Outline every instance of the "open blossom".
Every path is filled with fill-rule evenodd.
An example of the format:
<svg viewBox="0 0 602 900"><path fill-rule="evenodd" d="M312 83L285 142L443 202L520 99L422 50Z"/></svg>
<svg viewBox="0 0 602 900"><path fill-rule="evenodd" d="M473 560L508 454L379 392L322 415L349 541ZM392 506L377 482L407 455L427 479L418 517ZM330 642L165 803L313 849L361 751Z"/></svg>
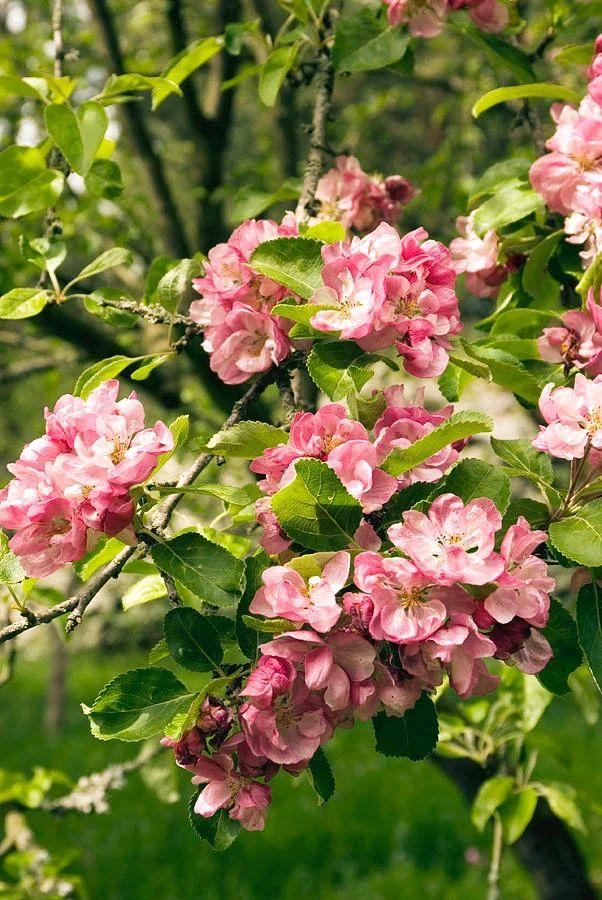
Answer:
<svg viewBox="0 0 602 900"><path fill-rule="evenodd" d="M271 790L269 786L247 777L236 771L232 756L220 753L210 757L203 757L196 762L193 783L206 785L200 793L195 803L194 812L204 817L212 817L219 809L227 809L231 818L239 821L244 828L251 831L264 830L265 818L271 799Z"/></svg>
<svg viewBox="0 0 602 900"><path fill-rule="evenodd" d="M451 10L467 9L468 12L475 25L485 32L499 32L508 24L509 18L508 7L500 0L449 0L449 5Z"/></svg>
<svg viewBox="0 0 602 900"><path fill-rule="evenodd" d="M507 276L509 269L507 265L498 263L499 239L495 230L488 230L481 239L474 229L473 214L467 217L461 216L456 219L456 227L460 236L451 240L450 247L452 258L452 264L458 274L467 273L466 285L469 291L477 296L495 298L499 291L500 286Z"/></svg>
<svg viewBox="0 0 602 900"><path fill-rule="evenodd" d="M384 0L388 8L388 20L390 25L396 25L402 23L408 23L410 32L413 36L429 38L434 37L441 33L448 11L448 0Z"/></svg>
<svg viewBox="0 0 602 900"><path fill-rule="evenodd" d="M374 425L375 447L381 463L393 449L405 449L428 434L453 414L453 407L449 406L432 413L426 410L422 390L418 391L415 402L411 405L404 399L404 385L397 385L386 389L383 393L387 406ZM456 461L465 442L459 441L445 447L412 469L397 477L399 488L405 487L414 482L433 482L439 480Z"/></svg>
<svg viewBox="0 0 602 900"><path fill-rule="evenodd" d="M352 228L359 232L370 231L383 221L393 224L399 219L403 206L416 196L417 190L408 180L398 175L385 178L377 175L370 175L362 170L359 162L355 157L340 155L335 162L335 166L326 172L319 180L315 197L318 207L315 221L332 220L340 221L347 230Z"/></svg>
<svg viewBox="0 0 602 900"><path fill-rule="evenodd" d="M590 445L596 450L602 450L602 374L590 381L581 374L576 374L573 388L563 387L556 388L553 383L547 384L541 395L539 405L540 411L547 425L540 428L540 433L532 440L533 446L555 457L569 460L582 458Z"/></svg>
<svg viewBox="0 0 602 900"><path fill-rule="evenodd" d="M473 500L465 505L461 499L451 494L442 494L432 503L427 515L416 510L409 510L403 514L403 523L389 527L388 534L393 543L406 554L423 573L441 585L451 585L455 582L480 585L495 581L504 569L504 561L498 553L494 552L495 534L501 525L501 516L491 500L484 498Z"/></svg>
<svg viewBox="0 0 602 900"><path fill-rule="evenodd" d="M152 428L144 428L144 409L134 393L118 402L119 385L117 381L107 381L94 391L87 400L69 395L61 397L52 411L46 410L46 434L25 447L18 461L8 466L13 478L0 493L0 525L15 532L10 541L11 548L18 555L27 574L33 577L43 577L53 573L64 564L78 560L91 548L100 533L112 536L124 533L130 525L135 509L128 490L147 479L157 464L158 456L173 449L173 438L168 428L160 421Z"/></svg>
<svg viewBox="0 0 602 900"><path fill-rule="evenodd" d="M291 346L288 337L290 322L270 314L274 305L291 294L286 288L253 270L249 263L251 255L259 244L280 237L297 236L298 231L294 216L289 212L280 225L270 220L248 220L236 228L226 243L218 245L210 250L203 277L194 280L193 284L202 299L193 301L190 308L190 317L204 328L204 348L210 355L210 366L226 384L236 384L247 380L253 375L281 362L290 352Z"/></svg>
<svg viewBox="0 0 602 900"><path fill-rule="evenodd" d="M333 556L325 565L321 575L313 575L306 581L295 569L282 566L271 567L265 570L262 576L264 586L258 590L250 606L250 612L268 617L283 617L295 622L301 622L320 632L329 631L337 622L341 613L341 608L337 602L336 596L346 583L350 567L350 557L347 552L341 551Z"/></svg>
<svg viewBox="0 0 602 900"><path fill-rule="evenodd" d="M586 310L570 310L561 316L563 325L545 328L537 343L540 355L545 361L553 363L563 363L567 369L574 368L582 369L591 376L602 375L602 308L595 298L593 289L590 289L586 304Z"/></svg>
<svg viewBox="0 0 602 900"><path fill-rule="evenodd" d="M582 212L574 212L565 219L564 227L567 242L583 246L583 250L579 253L584 268L588 268L594 261L597 255L602 253L602 191L599 191L600 199L592 216ZM583 205L579 200L579 206Z"/></svg>
<svg viewBox="0 0 602 900"><path fill-rule="evenodd" d="M427 232L420 228L402 237L389 225L384 223L364 237L325 246L322 252L325 264L323 272L324 286L314 292L310 302L332 308L317 311L310 322L316 329L327 332L340 331L342 336L356 340L362 348L370 351L395 346L404 360L405 370L418 377L434 377L440 375L447 363L451 337L461 330L457 298L454 288L456 275L452 266L450 251L437 241L429 240Z"/></svg>

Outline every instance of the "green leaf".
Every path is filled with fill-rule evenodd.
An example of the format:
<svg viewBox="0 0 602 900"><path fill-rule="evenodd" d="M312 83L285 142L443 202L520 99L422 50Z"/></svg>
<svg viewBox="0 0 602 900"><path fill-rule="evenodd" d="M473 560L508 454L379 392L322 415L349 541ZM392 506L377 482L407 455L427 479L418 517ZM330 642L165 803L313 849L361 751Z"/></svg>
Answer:
<svg viewBox="0 0 602 900"><path fill-rule="evenodd" d="M451 443L465 439L481 432L489 432L493 430L493 422L489 417L477 412L463 411L452 415L432 431L405 449L395 448L386 458L381 467L390 474L398 476L412 469Z"/></svg>
<svg viewBox="0 0 602 900"><path fill-rule="evenodd" d="M336 26L334 43L331 56L335 70L352 74L386 67L395 63L403 57L409 45L409 35L400 28L392 27L381 28L371 10L361 10L355 15L339 19Z"/></svg>
<svg viewBox="0 0 602 900"><path fill-rule="evenodd" d="M296 626L291 620L280 618L261 619L250 615L242 615L242 621L245 626L253 631L270 634L280 634L288 631L295 630Z"/></svg>
<svg viewBox="0 0 602 900"><path fill-rule="evenodd" d="M161 732L178 711L188 706L193 696L171 672L165 669L152 667L135 669L117 676L104 687L90 708L82 704L82 709L89 719L92 734L102 740L118 739L125 741L136 741L145 740Z"/></svg>
<svg viewBox="0 0 602 900"><path fill-rule="evenodd" d="M37 148L11 146L0 153L0 216L18 218L32 212L45 209L52 206L62 191L64 180L63 172L47 168L44 156Z"/></svg>
<svg viewBox="0 0 602 900"><path fill-rule="evenodd" d="M353 341L335 341L315 344L306 363L308 371L316 386L321 390L333 401L344 399L351 390L359 391L373 376L375 372L365 366L383 359L379 355L365 352Z"/></svg>
<svg viewBox="0 0 602 900"><path fill-rule="evenodd" d="M449 354L450 363L455 366L465 371L475 377L483 379L487 381L492 381L491 371L486 363L477 360L460 351L457 350Z"/></svg>
<svg viewBox="0 0 602 900"><path fill-rule="evenodd" d="M530 498L522 498L510 502L503 519L502 526L502 530L505 534L510 525L515 524L519 516L524 516L533 529L541 529L547 527L550 515L545 504Z"/></svg>
<svg viewBox="0 0 602 900"><path fill-rule="evenodd" d="M288 442L288 435L283 429L261 422L244 421L217 433L206 443L205 448L208 452L228 458L256 459L267 449Z"/></svg>
<svg viewBox="0 0 602 900"><path fill-rule="evenodd" d="M529 184L517 179L508 183L497 191L474 211L474 228L481 237L489 230L499 230L508 225L518 221L535 212L543 210L543 202L539 194L534 191Z"/></svg>
<svg viewBox="0 0 602 900"><path fill-rule="evenodd" d="M207 495L212 496L229 504L242 507L248 505L249 501L249 497L247 493L244 489L222 484L201 484L182 487L175 486L171 487L159 485L152 489L152 493L156 492L162 495L181 493Z"/></svg>
<svg viewBox="0 0 602 900"><path fill-rule="evenodd" d="M163 276L158 283L154 298L154 302L158 303L169 312L175 313L191 291L193 278L202 274L203 266L199 259L183 259Z"/></svg>
<svg viewBox="0 0 602 900"><path fill-rule="evenodd" d="M166 615L164 621L164 635L172 658L180 665L189 670L199 672L206 672L219 668L223 658L223 651L218 633L214 627L207 618L191 607L181 607L170 610Z"/></svg>
<svg viewBox="0 0 602 900"><path fill-rule="evenodd" d="M125 592L122 598L122 607L125 612L132 608L167 596L167 590L163 578L158 574L150 574L134 584Z"/></svg>
<svg viewBox="0 0 602 900"><path fill-rule="evenodd" d="M496 105L515 99L536 98L550 98L556 100L563 100L569 103L579 104L582 98L581 94L564 86L547 83L533 83L496 88L483 95L473 107L472 113L475 118Z"/></svg>
<svg viewBox="0 0 602 900"><path fill-rule="evenodd" d="M329 799L333 796L335 788L335 781L330 764L322 748L319 748L309 762L308 767L308 773L313 787L318 797L318 804L321 806L327 803Z"/></svg>
<svg viewBox="0 0 602 900"><path fill-rule="evenodd" d="M538 798L537 793L533 787L528 786L511 795L500 807L499 811L502 827L504 842L509 845L515 843L521 836L530 822L535 811Z"/></svg>
<svg viewBox="0 0 602 900"><path fill-rule="evenodd" d="M124 548L125 544L117 538L108 538L103 534L94 550L89 552L81 559L73 564L73 568L80 580L85 581L101 567L112 561Z"/></svg>
<svg viewBox="0 0 602 900"><path fill-rule="evenodd" d="M602 599L596 580L591 583L582 586L579 592L576 607L576 615L580 646L583 650L590 670L598 689L602 692ZM595 579L595 572L591 575Z"/></svg>
<svg viewBox="0 0 602 900"><path fill-rule="evenodd" d="M548 270L548 264L558 245L563 236L563 232L559 231L547 236L530 253L522 273L522 284L526 291L536 300L546 297L551 307L560 290L560 284L552 278Z"/></svg>
<svg viewBox="0 0 602 900"><path fill-rule="evenodd" d="M555 598L551 598L549 618L546 626L542 629L542 633L549 643L553 652L553 656L545 667L537 676L541 684L552 693L559 695L565 695L571 691L567 680L569 675L581 664L582 654L579 644L576 623L566 609Z"/></svg>
<svg viewBox="0 0 602 900"><path fill-rule="evenodd" d="M538 680L526 674L520 673L523 690L523 699L522 722L523 728L525 732L529 732L535 728L539 722L543 714L553 699L553 695L538 682Z"/></svg>
<svg viewBox="0 0 602 900"><path fill-rule="evenodd" d="M257 591L263 584L261 576L263 572L269 565L269 560L266 554L262 552L260 554L248 558L245 562L245 588L239 604L237 608L235 628L237 640L242 651L248 659L255 660L257 654L258 636L256 631L248 627L244 620L249 611L249 607Z"/></svg>
<svg viewBox="0 0 602 900"><path fill-rule="evenodd" d="M354 391L347 396L348 406L352 417L359 421L370 431L386 408L386 400L382 392L377 392L371 396L365 397L360 396Z"/></svg>
<svg viewBox="0 0 602 900"><path fill-rule="evenodd" d="M214 36L196 41L187 47L172 59L162 74L160 82L153 87L152 94L152 109L155 110L172 92L180 93L178 86L195 71L207 62L223 48L225 39L221 36Z"/></svg>
<svg viewBox="0 0 602 900"><path fill-rule="evenodd" d="M103 287L84 297L83 301L86 311L95 316L105 321L111 326L121 328L130 328L135 326L139 321L137 316L124 310L110 306L104 305L104 301L118 301L124 298L123 292L116 289Z"/></svg>
<svg viewBox="0 0 602 900"><path fill-rule="evenodd" d="M239 822L230 818L227 810L220 810L209 819L194 813L194 807L200 791L196 791L189 802L189 819L191 826L199 838L208 842L216 852L222 851L228 848L238 836L241 827Z"/></svg>
<svg viewBox="0 0 602 900"><path fill-rule="evenodd" d="M95 159L85 178L86 188L91 194L108 199L114 199L122 193L124 187L120 168L114 161L107 159Z"/></svg>
<svg viewBox="0 0 602 900"><path fill-rule="evenodd" d="M510 776L493 776L482 783L473 802L471 813L471 819L476 828L480 831L484 830L488 821L505 800L509 797L514 788L514 779Z"/></svg>
<svg viewBox="0 0 602 900"><path fill-rule="evenodd" d="M244 567L243 563L222 547L211 542L197 533L184 533L164 543L154 545L151 550L153 561L161 570L171 576L203 601L220 606L233 606L241 596Z"/></svg>
<svg viewBox="0 0 602 900"><path fill-rule="evenodd" d="M455 466L444 479L436 487L436 496L445 493L452 493L457 495L466 503L474 499L481 498L491 499L503 516L508 506L510 495L510 480L501 468L489 464L481 460L472 458L463 460Z"/></svg>
<svg viewBox="0 0 602 900"><path fill-rule="evenodd" d="M341 222L335 221L323 221L309 227L304 232L305 237L322 241L328 244L345 241L347 235L346 231Z"/></svg>
<svg viewBox="0 0 602 900"><path fill-rule="evenodd" d="M538 791L547 801L553 813L571 827L586 834L586 827L577 803L577 793L574 787L568 784L557 782L553 782L545 784L538 784Z"/></svg>
<svg viewBox="0 0 602 900"><path fill-rule="evenodd" d="M0 297L0 319L9 319L13 320L29 318L38 315L52 298L53 294L49 291L36 288L16 288Z"/></svg>
<svg viewBox="0 0 602 900"><path fill-rule="evenodd" d="M298 45L292 45L278 48L271 52L261 69L259 80L259 97L264 104L270 107L274 105L284 81L294 62L298 49Z"/></svg>
<svg viewBox="0 0 602 900"><path fill-rule="evenodd" d="M157 464L150 477L155 477L157 473L185 444L188 436L189 424L189 415L180 415L170 424L169 428L174 440L174 444L172 450L160 455L157 460Z"/></svg>
<svg viewBox="0 0 602 900"><path fill-rule="evenodd" d="M502 350L473 344L469 345L465 341L463 345L467 354L487 364L491 372L492 380L497 384L506 388L529 403L536 404L541 393L541 387L535 378L517 358Z"/></svg>
<svg viewBox="0 0 602 900"><path fill-rule="evenodd" d="M26 575L20 564L18 557L10 550L8 537L0 530L0 583L7 584L16 584L21 582L25 579Z"/></svg>
<svg viewBox="0 0 602 900"><path fill-rule="evenodd" d="M529 439L503 440L492 438L491 445L496 455L506 463L510 469L507 474L526 478L538 484L549 485L553 482L553 470L551 460L549 456L536 450Z"/></svg>
<svg viewBox="0 0 602 900"><path fill-rule="evenodd" d="M48 93L48 84L43 78L20 78L16 76L2 75L0 78L0 96L13 95L30 98L38 100L46 100Z"/></svg>
<svg viewBox="0 0 602 900"><path fill-rule="evenodd" d="M551 543L567 558L582 565L594 568L602 565L602 500L596 500L587 504L571 515L552 523L549 530Z"/></svg>
<svg viewBox="0 0 602 900"><path fill-rule="evenodd" d="M514 157L496 163L489 167L477 180L474 186L473 194L469 202L470 207L474 206L475 198L482 194L490 194L510 181L527 181L530 167L534 159L522 157L514 158Z"/></svg>
<svg viewBox="0 0 602 900"><path fill-rule="evenodd" d="M237 191L232 200L230 214L231 219L235 222L241 222L246 219L255 218L273 205L285 201L297 199L300 191L299 181L295 179L286 179L278 190L274 192L264 191L252 186L246 186Z"/></svg>
<svg viewBox="0 0 602 900"><path fill-rule="evenodd" d="M311 321L318 312L328 309L335 309L336 305L309 302L301 304L297 304L293 302L282 301L274 306L271 311L271 315L277 315L288 319L313 330L313 334L324 339L325 335L312 328Z"/></svg>
<svg viewBox="0 0 602 900"><path fill-rule="evenodd" d="M582 299L584 303L591 288L596 294L602 284L602 253L598 253L593 262L586 270L575 289Z"/></svg>
<svg viewBox="0 0 602 900"><path fill-rule="evenodd" d="M167 361L172 358L172 352L152 356L143 365L136 368L130 375L131 379L137 381L143 381L147 379L153 371Z"/></svg>
<svg viewBox="0 0 602 900"><path fill-rule="evenodd" d="M138 91L160 90L165 92L165 96L175 92L181 95L181 90L175 82L160 76L147 76L137 73L128 73L120 75L111 74L108 79L101 93L92 98L106 105L123 101L128 93Z"/></svg>
<svg viewBox="0 0 602 900"><path fill-rule="evenodd" d="M383 712L378 713L372 720L376 739L376 751L386 756L404 757L417 761L429 756L435 749L438 737L438 724L435 706L427 694L423 693L413 708L406 711L402 717L388 716Z"/></svg>
<svg viewBox="0 0 602 900"><path fill-rule="evenodd" d="M354 536L362 517L361 504L349 493L335 474L325 463L314 459L300 459L295 466L296 476L292 483L278 491L271 499L272 508L286 534L295 541L312 550L337 550L345 548L354 541Z"/></svg>
<svg viewBox="0 0 602 900"><path fill-rule="evenodd" d="M56 271L64 261L67 253L65 244L62 240L50 237L43 237L31 240L22 239L21 246L21 251L27 260L35 265L43 271Z"/></svg>
<svg viewBox="0 0 602 900"><path fill-rule="evenodd" d="M64 104L51 104L45 108L45 121L49 134L73 170L81 175L87 175L104 138L108 124L107 114L103 106L96 101L89 101L84 103L74 112Z"/></svg>
<svg viewBox="0 0 602 900"><path fill-rule="evenodd" d="M138 357L114 356L95 363L82 372L77 380L73 391L74 395L87 399L92 392L105 381L116 377L129 366L145 357Z"/></svg>
<svg viewBox="0 0 602 900"><path fill-rule="evenodd" d="M591 41L581 44L569 44L562 48L559 52L554 55L554 63L573 64L582 66L586 66L590 64L592 57L592 44Z"/></svg>
<svg viewBox="0 0 602 900"><path fill-rule="evenodd" d="M491 328L491 334L511 334L521 337L538 338L542 330L553 318L560 318L552 311L543 311L532 309L512 309L502 312L495 320Z"/></svg>
<svg viewBox="0 0 602 900"><path fill-rule="evenodd" d="M132 262L132 255L129 250L122 248L116 247L102 253L90 263L81 270L78 275L69 282L65 287L65 291L75 284L109 269L122 265L129 266Z"/></svg>
<svg viewBox="0 0 602 900"><path fill-rule="evenodd" d="M384 506L382 512L382 522L379 528L379 533L386 534L388 527L401 521L403 512L411 509L429 499L437 489L436 485L432 483L422 482L416 482L396 492Z"/></svg>
<svg viewBox="0 0 602 900"><path fill-rule="evenodd" d="M292 290L304 299L309 299L315 290L323 286L321 274L323 269L322 242L306 238L282 237L274 240L264 242L257 247L250 258L250 266L256 271Z"/></svg>
<svg viewBox="0 0 602 900"><path fill-rule="evenodd" d="M509 43L496 35L484 33L472 24L460 29L476 44L483 47L493 63L496 73L502 67L511 71L522 81L532 81L536 76L528 55L518 47Z"/></svg>

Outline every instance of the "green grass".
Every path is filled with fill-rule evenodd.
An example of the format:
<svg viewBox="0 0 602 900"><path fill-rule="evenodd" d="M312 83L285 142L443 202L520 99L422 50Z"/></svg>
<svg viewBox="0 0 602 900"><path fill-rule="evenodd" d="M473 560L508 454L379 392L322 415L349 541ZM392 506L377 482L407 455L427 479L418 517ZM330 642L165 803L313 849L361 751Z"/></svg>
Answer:
<svg viewBox="0 0 602 900"><path fill-rule="evenodd" d="M187 821L186 804L191 790L186 772L179 773L183 798L175 805L163 805L135 773L123 790L112 794L111 813L101 816L53 818L41 813L31 813L30 820L41 842L53 851L73 847L80 853L72 868L83 875L92 900L146 900L154 895L165 900L249 900L267 895L284 900L303 897L327 900L395 900L418 897L470 900L484 898L489 836L477 833L469 821L466 805L454 786L426 761L418 764L376 756L370 726L358 726L352 731L339 733L328 749L337 781L337 791L326 807L319 808L307 780L280 775L273 783L274 803L264 833L244 834L226 853L215 854L195 837ZM82 653L70 660L66 722L62 734L51 739L44 734L42 721L47 664L22 660L12 681L0 694L3 727L0 736L1 767L26 770L35 764L65 769L73 778L135 755L136 746L93 740L78 703L88 702L111 676L144 661L135 657L111 656L98 660ZM541 768L553 777L571 781L593 801L601 796L602 771L592 763L601 747L569 701L561 700L546 713L543 733L556 736L561 755ZM504 900L531 900L535 895L529 877L507 852L503 869ZM592 874L602 881L602 850L585 839ZM464 857L468 848L477 848L482 861L469 865ZM587 817L595 835L596 817L591 812Z"/></svg>

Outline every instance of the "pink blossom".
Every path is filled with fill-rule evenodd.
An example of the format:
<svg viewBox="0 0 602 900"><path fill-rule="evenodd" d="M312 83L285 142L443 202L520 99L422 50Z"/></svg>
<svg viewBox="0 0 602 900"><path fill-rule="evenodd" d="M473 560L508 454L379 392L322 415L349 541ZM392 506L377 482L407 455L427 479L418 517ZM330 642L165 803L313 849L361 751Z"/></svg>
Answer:
<svg viewBox="0 0 602 900"><path fill-rule="evenodd" d="M235 770L232 756L219 753L210 758L202 757L195 766L195 775L192 780L194 784L205 784L195 803L194 812L206 818L213 816L219 809L228 809L230 818L240 821L243 828L252 831L263 830L267 811L271 798L271 790L269 786L245 777Z"/></svg>
<svg viewBox="0 0 602 900"><path fill-rule="evenodd" d="M508 270L506 266L498 263L499 241L498 234L493 230L488 230L481 239L474 229L473 214L467 217L457 217L456 227L460 235L449 244L455 270L458 274L467 273L467 287L475 296L496 298L500 286L507 276Z"/></svg>
<svg viewBox="0 0 602 900"><path fill-rule="evenodd" d="M404 512L403 523L389 527L388 534L393 543L406 554L423 573L442 585L450 585L456 582L479 585L495 581L504 570L504 562L501 556L494 552L495 534L501 525L501 517L491 500L484 498L472 500L465 505L459 498L451 494L442 494L433 502L427 515L416 510Z"/></svg>
<svg viewBox="0 0 602 900"><path fill-rule="evenodd" d="M206 750L206 744L205 735L196 727L185 732L179 740L174 740L164 736L160 741L161 745L173 749L175 760L178 766L194 772L194 767Z"/></svg>
<svg viewBox="0 0 602 900"><path fill-rule="evenodd" d="M282 530L275 514L272 509L269 498L265 497L257 500L254 506L255 515L258 523L263 529L263 533L260 542L261 545L268 554L279 554L287 549L291 546L292 542Z"/></svg>
<svg viewBox="0 0 602 900"><path fill-rule="evenodd" d="M374 425L375 445L378 460L381 464L393 449L405 449L432 431L453 413L453 407L449 406L434 413L428 412L423 405L423 392L418 393L415 404L411 405L407 404L404 397L404 385L396 385L385 390L384 395L387 405L385 409ZM398 485L401 489L415 482L433 482L439 480L456 461L464 442L457 442L444 448L417 466L397 478Z"/></svg>
<svg viewBox="0 0 602 900"><path fill-rule="evenodd" d="M210 366L226 384L238 384L247 380L252 376L280 363L289 354L291 346L287 334L280 325L278 319L244 304L238 304L224 318L218 326L205 329L203 347L210 355Z"/></svg>
<svg viewBox="0 0 602 900"><path fill-rule="evenodd" d="M381 508L397 490L397 479L377 467L377 451L369 441L349 441L335 448L329 453L326 461L328 465L337 475L350 494L360 501L364 512L369 513Z"/></svg>
<svg viewBox="0 0 602 900"><path fill-rule="evenodd" d="M601 198L592 215L581 212L574 212L565 219L564 228L568 243L583 245L583 249L579 254L584 268L588 268L594 261L597 255L602 253L602 193ZM585 205L579 199L579 206Z"/></svg>
<svg viewBox="0 0 602 900"><path fill-rule="evenodd" d="M294 682L289 690L274 697L272 704L266 708L255 705L253 698L240 707L240 718L246 739L252 752L258 756L264 756L276 763L285 764L295 764L309 759L323 742L330 738L332 730L322 698L310 690L299 672ZM244 687L241 694L245 695Z"/></svg>
<svg viewBox="0 0 602 900"><path fill-rule="evenodd" d="M324 701L330 710L344 710L350 703L352 686L371 677L374 671L374 664L376 653L374 646L358 634L352 632L336 631L322 638L316 632L304 631L286 633L261 647L262 653L284 657L299 665L303 665L305 682L308 688L314 691L324 691Z"/></svg>
<svg viewBox="0 0 602 900"><path fill-rule="evenodd" d="M483 605L494 621L504 624L508 623L517 615L532 625L542 627L547 623L549 607L549 594L555 587L555 580L547 575L547 565L543 560L533 555L532 551L547 539L545 532L532 530L528 522L521 515L515 524L509 528L502 542L500 551L507 568L498 580L498 587L484 599Z"/></svg>
<svg viewBox="0 0 602 900"><path fill-rule="evenodd" d="M385 299L384 281L385 273L379 266L371 265L367 258L358 254L347 259L341 258L326 264L323 270L322 275L325 287L317 289L310 300L314 304L334 307L316 313L310 321L313 327L321 331L340 331L342 339L355 339L365 337L374 329L378 313Z"/></svg>
<svg viewBox="0 0 602 900"><path fill-rule="evenodd" d="M350 556L346 551L342 551L335 554L325 565L320 576L312 576L306 582L300 574L292 568L277 566L265 570L262 575L264 586L258 590L250 605L250 612L268 617L283 617L292 621L306 624L320 632L327 632L335 625L341 615L341 608L337 602L336 596L346 583L350 566Z"/></svg>
<svg viewBox="0 0 602 900"><path fill-rule="evenodd" d="M404 667L409 671L425 680L432 679L431 683L436 684L440 683L441 667L448 670L452 687L462 698L488 693L497 687L500 679L490 675L482 658L491 657L496 653L496 645L490 638L480 633L472 618L467 615L456 615L424 643L403 649L401 656Z"/></svg>
<svg viewBox="0 0 602 900"><path fill-rule="evenodd" d="M592 447L596 450L602 449L602 374L590 381L581 374L576 374L574 388L564 387L556 388L553 383L547 384L541 395L539 405L541 413L548 426L540 427L540 433L532 440L533 446L555 457L572 460L583 457L588 447Z"/></svg>
<svg viewBox="0 0 602 900"><path fill-rule="evenodd" d="M388 8L388 19L390 26L408 22L410 32L413 36L429 38L434 37L441 33L448 9L447 0L384 0Z"/></svg>
<svg viewBox="0 0 602 900"><path fill-rule="evenodd" d="M496 647L495 657L505 661L509 664L514 664L526 674L536 674L544 668L552 655L551 647L544 636L522 619L516 617L509 623L495 625L489 635Z"/></svg>
<svg viewBox="0 0 602 900"><path fill-rule="evenodd" d="M589 212L583 208L583 200L593 191L599 190L602 186L602 119L583 118L573 107L565 107L553 110L557 125L556 133L545 145L551 152L536 160L531 167L530 176L533 187L543 198L551 210L567 215L574 211Z"/></svg>
<svg viewBox="0 0 602 900"><path fill-rule="evenodd" d="M563 363L567 369L574 367L583 370L593 377L602 374L602 308L595 299L593 289L589 291L585 311L571 310L560 316L564 325L545 328L537 343L541 357L549 363Z"/></svg>
<svg viewBox="0 0 602 900"><path fill-rule="evenodd" d="M472 20L481 30L488 32L499 32L508 24L509 18L508 8L499 0L448 0L450 8L454 10L465 8L467 9Z"/></svg>
<svg viewBox="0 0 602 900"><path fill-rule="evenodd" d="M18 556L25 571L30 577L41 578L51 574L66 564L81 559L87 551L87 528L76 508L66 500L58 497L31 506L28 512L29 524L19 529L9 542L11 549Z"/></svg>

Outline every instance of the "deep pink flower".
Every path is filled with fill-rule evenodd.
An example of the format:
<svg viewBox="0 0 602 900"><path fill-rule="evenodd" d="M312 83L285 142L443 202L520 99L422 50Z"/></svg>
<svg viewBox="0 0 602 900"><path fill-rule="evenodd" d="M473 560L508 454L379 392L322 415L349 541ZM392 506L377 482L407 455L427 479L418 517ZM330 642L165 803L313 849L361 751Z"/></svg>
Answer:
<svg viewBox="0 0 602 900"><path fill-rule="evenodd" d="M316 693L309 690L302 676L299 672L292 686L286 693L279 693L268 708L261 708L255 705L252 699L240 707L240 718L246 739L252 752L258 756L264 756L276 763L283 764L296 764L311 758L320 745L331 737L332 727L327 716L323 699ZM243 697L245 693L244 687L242 691Z"/></svg>
<svg viewBox="0 0 602 900"><path fill-rule="evenodd" d="M296 673L292 664L285 659L273 657L262 657L251 673L245 686L244 693L257 708L268 708L273 705L275 698L289 692L296 678Z"/></svg>
<svg viewBox="0 0 602 900"><path fill-rule="evenodd" d="M441 33L448 10L447 0L384 0L388 8L388 20L390 25L396 25L402 23L408 23L410 32L413 36L429 38L434 37Z"/></svg>
<svg viewBox="0 0 602 900"><path fill-rule="evenodd" d="M581 374L576 374L574 388L564 387L556 388L553 383L546 385L540 397L539 408L544 419L548 424L540 428L540 433L532 440L533 446L557 458L572 459L582 458L589 445L596 450L602 450L602 374L590 381Z"/></svg>
<svg viewBox="0 0 602 900"><path fill-rule="evenodd" d="M18 556L25 571L30 577L41 578L51 574L66 564L81 559L87 551L87 528L76 507L62 498L56 498L40 503L36 503L29 508L29 524L19 529L9 542L11 549Z"/></svg>
<svg viewBox="0 0 602 900"><path fill-rule="evenodd" d="M543 635L523 620L517 617L507 624L498 624L494 626L489 635L496 647L495 657L510 664L514 664L526 674L536 674L543 669L553 654L550 645Z"/></svg>
<svg viewBox="0 0 602 900"><path fill-rule="evenodd" d="M355 339L365 337L374 329L379 311L385 299L385 272L379 266L370 264L369 260L358 254L354 257L341 258L326 264L323 270L322 275L325 286L316 290L311 299L312 304L335 307L315 313L311 321L312 326L318 330L327 332L340 331L342 339Z"/></svg>
<svg viewBox="0 0 602 900"><path fill-rule="evenodd" d="M230 818L240 821L242 827L249 831L264 830L265 818L271 799L271 790L269 786L245 777L236 771L232 756L221 753L210 758L202 757L195 766L195 775L192 780L194 784L205 784L195 803L194 812L204 817L212 817L219 809L228 809Z"/></svg>
<svg viewBox="0 0 602 900"><path fill-rule="evenodd" d="M570 106L552 109L557 125L556 133L545 145L551 151L533 163L530 172L531 183L551 210L567 215L575 211L589 213L587 197L592 191L599 191L602 186L602 119L585 117Z"/></svg>
<svg viewBox="0 0 602 900"><path fill-rule="evenodd" d="M473 500L466 505L457 497L451 494L442 494L433 502L427 515L416 510L404 512L403 523L389 527L388 533L392 542L408 556L423 573L442 585L451 585L455 582L479 585L495 581L504 570L504 561L500 555L494 552L495 534L501 525L501 516L492 501L485 498Z"/></svg>
<svg viewBox="0 0 602 900"><path fill-rule="evenodd" d="M342 551L335 554L324 566L321 576L313 576L306 582L300 574L292 568L277 566L265 570L262 575L264 586L258 590L250 605L250 612L268 617L283 617L295 622L303 623L320 632L327 632L335 625L341 615L341 608L337 602L336 596L346 583L350 566L350 557L348 552Z"/></svg>
<svg viewBox="0 0 602 900"><path fill-rule="evenodd" d="M472 20L481 30L488 32L499 32L508 24L509 18L508 7L498 0L448 0L450 9L455 10L465 8L467 9Z"/></svg>
<svg viewBox="0 0 602 900"><path fill-rule="evenodd" d="M543 359L552 363L563 363L569 369L573 367L583 370L593 377L602 374L602 307L595 300L593 289L589 290L585 311L571 310L561 316L563 325L544 329L542 335L538 340L538 349Z"/></svg>
<svg viewBox="0 0 602 900"><path fill-rule="evenodd" d="M226 384L238 384L247 380L252 376L282 362L290 351L291 346L286 332L280 323L284 325L284 321L272 316L267 312L259 311L243 304L237 304L216 327L207 327L202 347L210 354L210 366Z"/></svg>
<svg viewBox="0 0 602 900"><path fill-rule="evenodd" d="M397 490L397 479L377 467L378 458L376 448L368 441L350 441L335 448L329 453L326 461L328 465L337 475L350 494L360 501L364 512L369 513L381 508Z"/></svg>

